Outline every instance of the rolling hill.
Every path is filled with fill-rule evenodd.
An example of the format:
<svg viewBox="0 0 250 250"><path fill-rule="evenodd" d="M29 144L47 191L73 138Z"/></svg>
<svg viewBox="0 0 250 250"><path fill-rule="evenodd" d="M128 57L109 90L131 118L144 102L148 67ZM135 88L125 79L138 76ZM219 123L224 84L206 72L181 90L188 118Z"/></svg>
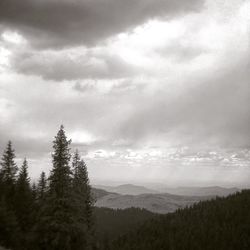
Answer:
<svg viewBox="0 0 250 250"><path fill-rule="evenodd" d="M168 189L169 193L150 193L151 190L141 186L137 186L128 184L115 187L99 186L100 187L105 187L106 190L99 189L97 188L93 188L93 192L96 200L95 207L104 207L114 209L124 209L133 207L145 209L154 213L164 214L176 211L177 209L184 208L200 201L212 199L212 198L218 196L223 197L237 192L239 190L236 188L208 187L183 187ZM120 194L122 193L133 193L131 194ZM143 191L147 192L141 194Z"/></svg>
<svg viewBox="0 0 250 250"><path fill-rule="evenodd" d="M129 195L123 195L115 193L107 193L103 192L98 189L94 189L93 191L98 197L95 204L96 207L103 207L115 209L124 209L133 207L145 209L154 213L166 214L167 213L173 212L178 209L186 207L191 205L202 200L211 199L213 197L208 196L200 197L182 196L167 194L151 194ZM102 196L99 194L102 193Z"/></svg>
<svg viewBox="0 0 250 250"><path fill-rule="evenodd" d="M151 193L158 193L160 192L152 189L149 189L143 186L134 185L130 184L123 184L125 185L114 186L96 185L93 187L100 189L102 189L109 192L121 194L126 195L137 195Z"/></svg>

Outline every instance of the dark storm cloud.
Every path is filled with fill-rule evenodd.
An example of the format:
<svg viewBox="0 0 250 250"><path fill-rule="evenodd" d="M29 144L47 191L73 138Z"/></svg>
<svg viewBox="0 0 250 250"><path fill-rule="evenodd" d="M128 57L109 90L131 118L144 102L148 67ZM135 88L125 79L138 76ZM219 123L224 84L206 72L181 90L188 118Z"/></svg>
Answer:
<svg viewBox="0 0 250 250"><path fill-rule="evenodd" d="M180 1L164 0L71 0L64 0L60 1L52 0L0 0L0 23L7 29L15 30L23 34L32 45L39 48L57 48L79 44L83 44L92 45L99 41L118 33L123 32L130 28L143 23L149 19L161 17L170 17L187 12L199 10L203 5L203 1L199 0L184 0Z"/></svg>
<svg viewBox="0 0 250 250"><path fill-rule="evenodd" d="M75 80L88 78L95 79L116 79L135 75L136 69L128 64L120 58L115 55L111 55L103 53L101 54L96 54L91 52L83 53L83 55L80 50L77 55L72 57L67 51L55 52L48 51L41 52L32 51L34 52L26 52L16 53L11 60L11 65L17 72L28 75L36 75L48 80L62 81L63 80Z"/></svg>

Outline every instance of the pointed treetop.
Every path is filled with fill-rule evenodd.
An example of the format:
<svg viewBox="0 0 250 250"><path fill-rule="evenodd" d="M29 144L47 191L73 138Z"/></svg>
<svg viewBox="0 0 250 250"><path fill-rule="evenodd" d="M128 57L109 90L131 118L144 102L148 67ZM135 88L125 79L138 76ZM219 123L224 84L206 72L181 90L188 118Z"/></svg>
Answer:
<svg viewBox="0 0 250 250"><path fill-rule="evenodd" d="M69 152L70 150L69 145L70 147L71 141L72 140L67 140L63 125L61 125L59 130L56 136L55 135L55 139L53 142L53 147L54 151L52 155L53 157L53 164L58 164L62 166L65 164L67 164L71 157Z"/></svg>
<svg viewBox="0 0 250 250"><path fill-rule="evenodd" d="M45 180L46 179L46 175L44 171L42 171L41 176L40 176L42 180Z"/></svg>
<svg viewBox="0 0 250 250"><path fill-rule="evenodd" d="M20 185L24 185L24 184L28 186L29 186L30 180L30 178L28 176L28 163L26 159L25 157L19 173L17 183Z"/></svg>
<svg viewBox="0 0 250 250"><path fill-rule="evenodd" d="M73 156L72 166L74 170L77 168L81 159L79 153L77 148Z"/></svg>
<svg viewBox="0 0 250 250"><path fill-rule="evenodd" d="M27 179L29 182L28 173L28 163L26 158L24 158L24 160L20 170L19 177L20 179L20 177L24 179Z"/></svg>
<svg viewBox="0 0 250 250"><path fill-rule="evenodd" d="M1 170L2 176L4 180L9 180L14 181L16 177L16 174L18 169L16 164L14 160L15 158L15 153L13 148L12 147L12 143L10 140L7 144L7 146L3 154L2 159L0 164L1 166Z"/></svg>
<svg viewBox="0 0 250 250"><path fill-rule="evenodd" d="M45 172L42 172L40 176L40 179L39 180L37 189L38 193L38 197L41 201L44 197L47 189L47 181L46 177Z"/></svg>
<svg viewBox="0 0 250 250"><path fill-rule="evenodd" d="M77 166L74 170L74 182L79 182L82 184L80 185L85 185L89 183L88 173L86 163L85 164L84 160L80 160L77 165Z"/></svg>
<svg viewBox="0 0 250 250"><path fill-rule="evenodd" d="M71 181L71 170L69 165L71 157L70 150L70 148L71 140L68 140L63 129L63 126L61 126L53 142L53 147L54 151L52 155L53 168L50 175L49 180L49 189L52 194L53 192L58 196L62 197L63 196L68 192L67 187L70 185Z"/></svg>

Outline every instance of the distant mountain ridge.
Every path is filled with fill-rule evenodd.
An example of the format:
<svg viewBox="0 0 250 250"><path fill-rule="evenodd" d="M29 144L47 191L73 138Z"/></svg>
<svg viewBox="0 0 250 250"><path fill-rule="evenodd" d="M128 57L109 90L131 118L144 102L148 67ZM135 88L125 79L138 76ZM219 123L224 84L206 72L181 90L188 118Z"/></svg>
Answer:
<svg viewBox="0 0 250 250"><path fill-rule="evenodd" d="M92 187L91 189L92 193L93 196L95 200L101 199L103 197L111 194L111 193L105 190L97 188Z"/></svg>
<svg viewBox="0 0 250 250"><path fill-rule="evenodd" d="M237 192L241 190L235 187L230 188L226 188L218 186L209 186L205 187L193 186L182 186L174 188L161 188L153 189L142 186L130 184L122 184L124 185L114 186L98 185L94 185L95 188L104 190L108 192L121 194L126 195L135 195L146 194L167 193L176 195L189 196L227 196Z"/></svg>
<svg viewBox="0 0 250 250"><path fill-rule="evenodd" d="M94 188L93 193L96 201L95 206L98 207L104 207L114 209L125 209L135 207L133 208L138 208L145 209L151 212L155 213L164 214L176 211L177 209L186 207L198 202L202 200L208 200L214 197L201 197L181 196L169 194L151 194L129 195L123 195L115 193L109 193L105 191L98 189Z"/></svg>
<svg viewBox="0 0 250 250"><path fill-rule="evenodd" d="M96 188L105 190L109 192L122 194L125 195L137 195L151 193L156 193L160 192L152 189L149 189L143 186L141 186L130 184L123 184L125 185L114 186L96 185L93 186Z"/></svg>
<svg viewBox="0 0 250 250"><path fill-rule="evenodd" d="M209 186L207 187L184 187L170 188L166 188L161 191L166 192L177 195L192 196L218 196L222 197L227 196L231 194L233 194L241 190L235 187L231 188L227 188L216 186Z"/></svg>
<svg viewBox="0 0 250 250"><path fill-rule="evenodd" d="M236 188L230 188L230 189L218 187L206 187L202 188L198 187L187 187L171 189L171 193L151 193L152 190L139 186L132 185L128 184L129 185L122 185L117 187L97 186L100 187L104 187L110 190L111 192L97 188L96 187L92 189L96 202L95 205L97 207L104 207L114 209L125 209L133 207L145 209L154 213L166 214L191 205L200 201L208 200L213 198L217 196L227 196L230 194L235 193L239 190ZM139 193L138 195L132 194L122 194L114 191L122 192ZM140 193L140 192L148 191L148 193ZM185 195L180 195L181 193L185 193ZM176 192L176 194L172 193Z"/></svg>

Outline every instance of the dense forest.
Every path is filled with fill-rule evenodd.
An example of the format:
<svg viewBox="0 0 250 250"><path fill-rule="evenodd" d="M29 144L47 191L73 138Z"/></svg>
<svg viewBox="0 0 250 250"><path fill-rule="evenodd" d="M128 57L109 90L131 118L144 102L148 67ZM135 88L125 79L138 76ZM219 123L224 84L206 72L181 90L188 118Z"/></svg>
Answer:
<svg viewBox="0 0 250 250"><path fill-rule="evenodd" d="M18 167L15 161L15 152L11 142L9 142L2 156L0 168L0 249L27 250L110 250L190 250L208 250L250 249L250 191L245 190L225 198L218 198L208 201L204 201L187 208L178 210L174 213L165 215L156 215L144 209L135 208L116 210L105 208L95 208L94 204L97 197L103 195L106 191L90 189L87 167L77 150L72 154L70 149L71 141L67 139L62 125L53 142L52 168L48 177L42 172L38 183L32 183L28 174L28 160L24 159L21 167Z"/></svg>
<svg viewBox="0 0 250 250"><path fill-rule="evenodd" d="M144 209L136 208L121 209L99 208L96 207L94 210L95 220L96 236L96 240L98 244L99 249L107 250L111 248L111 243L117 239L121 236L131 231L131 230L135 230L139 228L146 221L158 216L158 215L152 213Z"/></svg>
<svg viewBox="0 0 250 250"><path fill-rule="evenodd" d="M113 243L112 250L150 250L154 249L161 250L233 250L246 250L250 249L250 191L246 190L230 196L226 198L219 198L209 201L203 201L188 208L179 210L174 213L160 216L144 223L140 228L121 237Z"/></svg>

